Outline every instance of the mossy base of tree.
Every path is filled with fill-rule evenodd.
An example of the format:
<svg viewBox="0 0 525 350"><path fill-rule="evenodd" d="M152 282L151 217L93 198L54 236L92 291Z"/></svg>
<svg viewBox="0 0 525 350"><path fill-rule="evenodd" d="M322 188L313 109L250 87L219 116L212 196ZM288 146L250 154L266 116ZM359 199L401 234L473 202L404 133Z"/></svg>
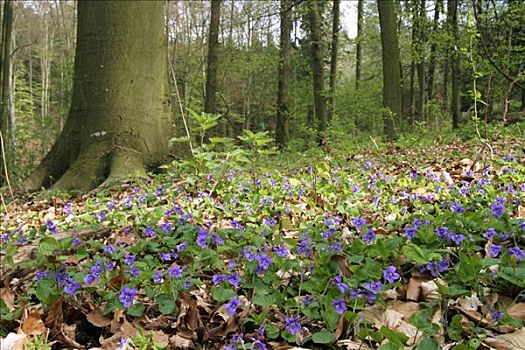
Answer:
<svg viewBox="0 0 525 350"><path fill-rule="evenodd" d="M72 190L88 190L100 185L107 186L120 182L126 179L138 177L143 178L147 177L143 156L140 152L129 148L118 146L111 146L106 142L98 142L90 145L81 151L77 158L60 177L54 179L53 175L60 171L60 167L53 169L44 163L27 179L20 186L22 190L30 192L39 190L42 188L49 187L53 189L69 191ZM54 158L52 154L49 158Z"/></svg>

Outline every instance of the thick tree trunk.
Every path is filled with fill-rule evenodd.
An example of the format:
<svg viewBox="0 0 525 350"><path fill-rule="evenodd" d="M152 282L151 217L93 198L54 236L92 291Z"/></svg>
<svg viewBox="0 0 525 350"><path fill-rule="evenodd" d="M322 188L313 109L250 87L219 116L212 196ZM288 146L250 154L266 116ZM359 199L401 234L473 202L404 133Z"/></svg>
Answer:
<svg viewBox="0 0 525 350"><path fill-rule="evenodd" d="M359 85L361 78L362 52L362 44L364 28L363 27L364 0L358 0L357 26L356 49L356 89L359 89Z"/></svg>
<svg viewBox="0 0 525 350"><path fill-rule="evenodd" d="M401 91L400 86L399 49L397 32L396 27L397 23L395 7L393 2L377 0L380 21L382 49L383 73L383 105L386 110L384 117L384 124L386 139L391 140L396 138L395 124L394 120L401 115Z"/></svg>
<svg viewBox="0 0 525 350"><path fill-rule="evenodd" d="M324 81L323 66L320 31L320 16L317 1L308 1L310 24L309 22L310 30L311 62L313 90L314 100L315 114L318 121L318 141L322 142L322 133L326 130L327 124L326 107L324 97Z"/></svg>
<svg viewBox="0 0 525 350"><path fill-rule="evenodd" d="M12 172L14 164L13 143L14 137L11 124L13 111L12 112L13 94L13 64L11 55L12 51L13 19L13 10L14 0L6 0L4 4L2 27L2 33L0 77L1 82L0 87L0 94L1 98L0 103L0 132L2 133L3 149L3 153L0 149L0 184L5 183L5 175ZM4 162L7 167L7 170L4 166ZM5 153L5 160L3 158Z"/></svg>
<svg viewBox="0 0 525 350"><path fill-rule="evenodd" d="M220 14L221 0L211 0L211 17L209 30L208 49L206 76L206 80L204 112L214 114L217 112L216 107L217 73L218 69L218 56L219 40L218 42L220 19Z"/></svg>
<svg viewBox="0 0 525 350"><path fill-rule="evenodd" d="M281 0L280 25L280 55L279 62L278 85L277 107L276 124L276 142L280 149L284 149L286 147L288 140L289 99L289 91L291 68L290 37L291 33L292 17L291 0Z"/></svg>
<svg viewBox="0 0 525 350"><path fill-rule="evenodd" d="M460 109L461 104L460 95L460 56L458 50L454 50L451 54L451 70L452 90L451 103L452 125L455 130L459 127ZM459 47L459 38L458 17L457 13L458 9L458 4L457 0L448 0L448 17L454 40L455 47Z"/></svg>
<svg viewBox="0 0 525 350"><path fill-rule="evenodd" d="M59 137L36 171L26 181L24 187L29 190L36 190L54 183L53 187L67 190L74 189L86 189L96 186L106 177L110 180L132 175L144 175L146 167L160 162L167 153L167 142L171 132L170 101L167 77L164 33L163 2L121 1L79 1L78 8L77 44L76 50L73 93L69 116Z"/></svg>
<svg viewBox="0 0 525 350"><path fill-rule="evenodd" d="M332 37L331 54L330 65L329 88L329 109L327 117L329 122L332 120L335 111L336 95L335 88L336 90L337 74L338 46L340 25L340 0L333 0L333 8Z"/></svg>

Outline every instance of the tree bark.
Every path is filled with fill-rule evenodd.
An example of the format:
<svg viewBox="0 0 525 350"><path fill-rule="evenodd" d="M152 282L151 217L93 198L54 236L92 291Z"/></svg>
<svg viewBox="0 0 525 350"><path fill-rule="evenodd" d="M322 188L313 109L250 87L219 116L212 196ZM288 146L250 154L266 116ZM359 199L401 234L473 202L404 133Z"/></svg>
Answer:
<svg viewBox="0 0 525 350"><path fill-rule="evenodd" d="M218 56L219 40L218 42L220 19L220 14L221 0L211 0L211 17L209 30L208 49L206 76L206 91L204 107L204 112L214 114L217 112L216 107L217 73L218 69Z"/></svg>
<svg viewBox="0 0 525 350"><path fill-rule="evenodd" d="M425 85L426 81L425 74L425 54L426 36L425 32L426 30L425 26L426 22L426 0L421 0L418 18L418 46L417 44L418 54L417 68L418 74L418 95L417 116L419 121L425 121L425 98L426 90Z"/></svg>
<svg viewBox="0 0 525 350"><path fill-rule="evenodd" d="M452 126L455 130L459 127L460 109L461 102L460 97L460 56L457 49L451 52L451 78L452 82L451 103L450 101L452 120ZM448 0L448 19L450 22L450 28L452 32L454 40L454 46L459 48L459 38L458 17L457 13L458 9L458 4L457 0Z"/></svg>
<svg viewBox="0 0 525 350"><path fill-rule="evenodd" d="M410 112L410 124L413 125L415 119L416 111L415 84L416 70L417 58L416 60L417 52L418 28L418 4L417 0L411 0L412 21L411 44L411 53L410 76L409 98Z"/></svg>
<svg viewBox="0 0 525 350"><path fill-rule="evenodd" d="M320 24L320 16L317 1L308 1L310 25L310 40L311 58L312 78L314 101L315 114L318 122L318 140L320 144L322 142L323 134L327 126L327 121L326 108L324 98L324 79L322 53L321 45Z"/></svg>
<svg viewBox="0 0 525 350"><path fill-rule="evenodd" d="M333 8L332 12L333 16L332 29L332 37L331 54L330 65L329 88L329 109L327 117L329 123L332 119L335 111L336 95L335 88L336 90L337 76L338 44L339 39L340 21L340 0L333 0Z"/></svg>
<svg viewBox="0 0 525 350"><path fill-rule="evenodd" d="M379 14L381 33L382 50L383 72L383 106L386 110L384 117L384 127L387 140L392 140L397 137L396 133L394 119L401 116L401 91L400 87L399 48L397 32L396 27L397 23L395 7L393 2L378 0L377 2Z"/></svg>
<svg viewBox="0 0 525 350"><path fill-rule="evenodd" d="M433 98L434 92L434 84L435 64L437 45L436 39L434 38L431 45L430 52L430 56L428 72L427 87L427 98L430 102ZM432 32L437 33L439 26L439 21L440 11L442 0L435 0L434 18L433 19Z"/></svg>
<svg viewBox="0 0 525 350"><path fill-rule="evenodd" d="M13 157L14 157L12 144L13 146L14 135L12 135L12 126L10 122L12 118L13 86L13 66L11 52L12 54L13 18L13 12L14 0L6 0L4 4L2 27L2 34L0 78L1 82L0 87L0 94L1 98L0 103L0 132L2 133L3 145L3 153L0 149L0 180L0 184L5 183L5 176L12 173L14 164ZM5 159L2 158L5 153ZM6 168L4 167L5 162Z"/></svg>
<svg viewBox="0 0 525 350"><path fill-rule="evenodd" d="M358 0L357 26L356 47L356 90L359 89L359 85L361 78L362 52L362 44L364 28L363 27L364 2L365 0Z"/></svg>
<svg viewBox="0 0 525 350"><path fill-rule="evenodd" d="M52 184L56 188L67 190L77 189L84 190L96 186L105 178L109 180L120 179L129 175L145 175L146 167L155 165L162 161L167 153L168 138L171 134L170 99L166 70L166 52L164 33L164 17L163 2L116 1L79 1L78 6L78 19L73 92L69 114L65 126L55 144L37 169L26 181L23 187L28 190L35 190Z"/></svg>
<svg viewBox="0 0 525 350"><path fill-rule="evenodd" d="M280 53L279 62L278 85L277 107L276 124L276 142L280 149L284 149L287 145L288 139L289 102L289 90L291 70L291 63L290 40L292 20L291 0L281 0L280 25Z"/></svg>

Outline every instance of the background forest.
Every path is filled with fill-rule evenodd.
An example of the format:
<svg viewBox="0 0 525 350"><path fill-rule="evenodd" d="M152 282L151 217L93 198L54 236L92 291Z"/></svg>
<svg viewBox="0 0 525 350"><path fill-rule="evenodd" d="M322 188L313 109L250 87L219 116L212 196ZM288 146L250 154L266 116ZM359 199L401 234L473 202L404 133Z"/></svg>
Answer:
<svg viewBox="0 0 525 350"><path fill-rule="evenodd" d="M267 131L280 145L299 152L316 145L318 132L323 132L323 142L339 145L358 143L360 139L381 136L384 132L383 82L380 27L377 3L373 1L316 1L316 30L312 31L308 1L241 1L227 0L217 3L217 41L209 41L211 1L167 1L165 5L166 34L169 56L169 74L174 116L180 137L186 135L182 118L184 114L191 135L197 126L194 115L203 111L220 116L211 135L237 137L244 128L254 132ZM474 116L485 123L495 120L509 120L525 107L525 4L520 0L498 1L450 1L411 0L393 2L398 32L401 110L394 124L396 136L415 129L437 135L460 123L471 124ZM50 148L63 126L71 100L76 20L76 1L2 1L3 32L2 69L2 130L13 180L17 180L30 173ZM321 82L313 87L315 59L312 55L311 44L315 34L319 37L318 54ZM284 13L289 15L289 45L280 45L280 16ZM279 78L287 74L286 101L279 104ZM283 50L289 50L290 64L287 70L278 70ZM206 98L208 74L216 75L210 88L216 91L212 100ZM341 21L358 27L354 38L341 26ZM321 96L326 112L317 111L315 93ZM351 12L357 12L357 23L350 22ZM213 55L208 55L212 44Z"/></svg>
<svg viewBox="0 0 525 350"><path fill-rule="evenodd" d="M3 0L1 4L0 235L0 346L2 350L88 349L93 350L241 349L454 350L525 350L525 0L432 0L128 1L37 1Z"/></svg>

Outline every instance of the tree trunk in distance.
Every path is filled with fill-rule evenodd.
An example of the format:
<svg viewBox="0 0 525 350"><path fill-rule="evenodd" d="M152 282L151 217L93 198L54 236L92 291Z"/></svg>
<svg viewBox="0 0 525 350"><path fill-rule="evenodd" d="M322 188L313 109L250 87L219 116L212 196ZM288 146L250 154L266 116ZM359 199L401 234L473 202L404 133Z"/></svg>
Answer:
<svg viewBox="0 0 525 350"><path fill-rule="evenodd" d="M329 109L327 117L329 123L332 119L334 114L335 109L336 97L335 93L337 78L337 70L338 48L340 20L340 0L333 0L333 7L332 14L333 12L332 33L331 58L330 61L329 92Z"/></svg>
<svg viewBox="0 0 525 350"><path fill-rule="evenodd" d="M364 0L358 0L357 26L356 49L356 90L359 89L359 85L361 78L362 52L362 47L363 29L364 31L363 24Z"/></svg>
<svg viewBox="0 0 525 350"><path fill-rule="evenodd" d="M436 39L433 39L431 46L430 52L430 56L428 72L427 87L427 98L429 101L433 99L434 89L433 83L434 85L435 64L437 45ZM439 21L440 11L442 0L435 0L435 5L433 22L432 31L433 33L437 33L439 25Z"/></svg>
<svg viewBox="0 0 525 350"><path fill-rule="evenodd" d="M425 98L426 90L425 85L426 81L425 74L425 55L426 35L425 31L426 17L426 0L421 0L418 18L418 61L417 65L418 77L418 98L417 113L418 121L425 121Z"/></svg>
<svg viewBox="0 0 525 350"><path fill-rule="evenodd" d="M218 56L219 40L218 42L220 19L220 14L221 0L211 0L211 17L209 30L207 63L206 74L206 85L205 89L206 91L204 107L204 112L214 114L216 113L216 98L217 82L218 60Z"/></svg>
<svg viewBox="0 0 525 350"><path fill-rule="evenodd" d="M411 50L410 79L409 95L410 115L410 124L413 125L414 123L416 111L415 86L416 66L416 61L415 54L417 49L418 31L418 11L417 0L411 0L412 21L411 44Z"/></svg>
<svg viewBox="0 0 525 350"><path fill-rule="evenodd" d="M451 102L452 125L453 129L457 129L459 127L460 109L460 59L458 50L454 50L451 54L451 62L452 66L451 70L452 90ZM455 47L459 47L459 39L458 16L457 14L458 10L458 4L457 0L448 0L448 18L450 21L450 26L453 35Z"/></svg>
<svg viewBox="0 0 525 350"><path fill-rule="evenodd" d="M326 107L324 97L324 82L323 65L320 32L320 16L317 1L308 1L310 25L310 31L311 61L314 102L315 113L318 121L318 140L320 144L322 141L322 133L326 130L327 124Z"/></svg>
<svg viewBox="0 0 525 350"><path fill-rule="evenodd" d="M166 52L164 32L164 3L160 1L79 1L78 7L77 45L75 55L74 83L72 101L67 121L58 139L35 172L27 179L23 187L27 190L37 190L42 186L49 186L54 182L53 187L65 190L79 189L84 190L94 187L107 177L106 181L123 178L132 175L145 175L146 167L159 164L168 152L168 140L171 135L170 98L166 69Z"/></svg>
<svg viewBox="0 0 525 350"><path fill-rule="evenodd" d="M10 134L12 129L10 123L12 113L11 109L12 103L13 79L11 49L12 45L13 25L13 14L14 0L6 0L4 4L2 27L1 62L0 72L1 72L0 78L1 82L0 87L0 131L2 134L3 146L6 159L3 159L3 155L0 149L0 180L0 184L4 184L6 180L6 172L8 175L12 172L14 164L13 157L13 139L14 135ZM7 170L4 166L4 161L7 166Z"/></svg>
<svg viewBox="0 0 525 350"><path fill-rule="evenodd" d="M277 109L276 122L276 142L280 149L284 149L287 145L288 139L289 102L289 90L291 70L290 37L291 33L292 17L291 0L281 0L280 25L280 54L279 61L278 84Z"/></svg>
<svg viewBox="0 0 525 350"><path fill-rule="evenodd" d="M396 28L397 22L394 2L377 0L380 21L382 50L383 72L383 107L387 109L384 116L384 123L385 135L387 140L393 140L397 138L394 120L401 116L401 91L400 87L399 50L397 32Z"/></svg>

